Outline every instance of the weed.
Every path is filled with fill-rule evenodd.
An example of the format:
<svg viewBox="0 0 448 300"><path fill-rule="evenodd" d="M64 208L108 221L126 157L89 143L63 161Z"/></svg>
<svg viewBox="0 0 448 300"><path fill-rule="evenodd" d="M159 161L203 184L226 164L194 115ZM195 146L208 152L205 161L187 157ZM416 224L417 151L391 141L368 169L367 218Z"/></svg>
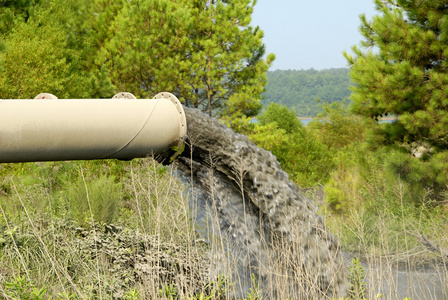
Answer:
<svg viewBox="0 0 448 300"><path fill-rule="evenodd" d="M349 275L348 275L350 282L350 288L348 293L350 298L354 300L365 299L367 290L367 285L365 281L366 277L366 273L364 268L359 261L358 258L352 258L352 266L349 267Z"/></svg>
<svg viewBox="0 0 448 300"><path fill-rule="evenodd" d="M176 287L169 284L164 287L165 288L160 289L159 294L160 296L169 300L177 299L178 295L178 292Z"/></svg>
<svg viewBox="0 0 448 300"><path fill-rule="evenodd" d="M141 298L140 292L134 289L128 292L124 295L123 300L140 300Z"/></svg>
<svg viewBox="0 0 448 300"><path fill-rule="evenodd" d="M46 287L39 289L33 286L25 276L18 276L9 281L5 282L5 293L13 299L18 300L38 300L49 299L49 297L45 297L45 293L48 291Z"/></svg>
<svg viewBox="0 0 448 300"><path fill-rule="evenodd" d="M120 184L115 183L113 177L108 177L103 175L98 178L89 178L86 180L79 178L76 182L69 196L69 199L71 210L76 220L81 224L86 225L91 217L97 222L105 224L111 224L120 210L122 196Z"/></svg>
<svg viewBox="0 0 448 300"><path fill-rule="evenodd" d="M252 275L252 285L249 290L246 297L247 299L248 300L262 300L263 298L262 294L262 290L260 289L259 284L255 275L253 273Z"/></svg>

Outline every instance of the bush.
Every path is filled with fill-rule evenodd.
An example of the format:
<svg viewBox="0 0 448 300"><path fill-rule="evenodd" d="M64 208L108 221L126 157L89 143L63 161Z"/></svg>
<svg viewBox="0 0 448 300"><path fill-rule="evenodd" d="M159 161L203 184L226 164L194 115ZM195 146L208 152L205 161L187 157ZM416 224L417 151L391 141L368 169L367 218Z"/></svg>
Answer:
<svg viewBox="0 0 448 300"><path fill-rule="evenodd" d="M122 185L114 182L114 177L110 177L103 175L97 178L85 179L82 176L76 181L68 195L68 200L71 212L76 220L81 224L88 224L90 219L103 224L108 224L112 223L123 202L122 199Z"/></svg>
<svg viewBox="0 0 448 300"><path fill-rule="evenodd" d="M288 134L292 134L297 132L303 129L303 127L301 123L297 117L295 111L287 108L286 106L275 103L271 103L267 108L265 112L258 117L259 121L261 125L267 125L271 123L276 123L278 128L282 129Z"/></svg>
<svg viewBox="0 0 448 300"><path fill-rule="evenodd" d="M335 157L336 168L331 174L329 181L324 187L326 196L324 213L327 217L330 230L338 234L346 251L372 251L376 253L388 253L392 252L401 253L405 247L411 248L419 245L418 240L405 234L397 234L403 231L405 227L412 228L413 232L417 228L426 234L439 240L443 238L443 232L448 229L445 223L448 216L443 206L436 206L437 201L433 197L433 190L424 185L425 179L430 173L422 171L421 166L414 166L413 163L424 164L429 168L429 163L417 161L406 153L401 152L396 149L381 148L376 151L368 151L366 144L353 145L338 153ZM391 165L403 167L402 172L418 172L420 181L413 181L402 174ZM431 182L428 176L427 183Z"/></svg>
<svg viewBox="0 0 448 300"><path fill-rule="evenodd" d="M298 184L301 187L310 187L320 183L325 183L333 167L332 154L328 149L328 147L320 142L304 128L293 112L285 107L277 104L271 104L266 111L260 117L260 124L256 124L253 133L248 136L253 141L260 147L272 152L277 158L281 165L283 170L289 174L291 180Z"/></svg>
<svg viewBox="0 0 448 300"><path fill-rule="evenodd" d="M331 149L341 149L352 144L360 143L365 140L365 132L367 126L373 126L373 123L359 117L350 112L349 107L345 102L335 102L333 103L322 103L321 106L323 112L319 114L317 118L310 122L307 127L321 143L325 144Z"/></svg>

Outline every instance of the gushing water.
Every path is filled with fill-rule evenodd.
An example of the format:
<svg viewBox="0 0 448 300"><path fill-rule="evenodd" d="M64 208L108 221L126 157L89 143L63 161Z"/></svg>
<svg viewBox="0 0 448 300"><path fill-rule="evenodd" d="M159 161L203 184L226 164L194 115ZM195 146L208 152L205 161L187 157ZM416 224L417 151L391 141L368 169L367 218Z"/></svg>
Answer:
<svg viewBox="0 0 448 300"><path fill-rule="evenodd" d="M323 219L316 212L316 208L310 200L305 197L300 189L288 179L288 175L282 170L274 155L258 147L245 136L234 132L216 120L195 109L184 108L187 117L188 137L186 148L174 164L183 180L189 182L199 217L202 221L203 231L211 243L217 263L215 271L233 274L231 280L237 283L234 288L236 297L246 293L251 284L251 279L254 275L267 298L321 299L327 297L346 296L347 284L345 265L336 238L327 231Z"/></svg>

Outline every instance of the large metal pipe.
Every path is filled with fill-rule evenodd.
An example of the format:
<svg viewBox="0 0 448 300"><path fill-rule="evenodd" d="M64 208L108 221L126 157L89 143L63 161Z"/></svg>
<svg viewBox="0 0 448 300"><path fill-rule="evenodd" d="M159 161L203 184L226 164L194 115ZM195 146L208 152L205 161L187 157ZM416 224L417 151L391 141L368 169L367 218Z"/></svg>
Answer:
<svg viewBox="0 0 448 300"><path fill-rule="evenodd" d="M116 94L115 99L78 99L0 100L0 163L44 161L105 159L129 159L154 155L166 155L172 149L179 150L186 136L186 119L182 106L176 97L169 93L160 93L152 99L129 99L129 93ZM35 98L48 98L44 93Z"/></svg>

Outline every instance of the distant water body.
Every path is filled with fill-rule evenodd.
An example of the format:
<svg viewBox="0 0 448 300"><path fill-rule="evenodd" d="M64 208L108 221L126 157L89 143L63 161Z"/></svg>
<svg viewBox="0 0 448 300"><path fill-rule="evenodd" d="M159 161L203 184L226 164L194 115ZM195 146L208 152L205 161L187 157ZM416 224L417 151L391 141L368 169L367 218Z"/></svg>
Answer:
<svg viewBox="0 0 448 300"><path fill-rule="evenodd" d="M315 120L317 118L311 118L299 117L299 118L301 122L304 126L308 125L311 121ZM386 119L381 119L377 121L380 123L391 123L396 119L388 118L384 118Z"/></svg>
<svg viewBox="0 0 448 300"><path fill-rule="evenodd" d="M299 117L299 118L301 122L304 126L308 125L311 121L315 120L316 118ZM396 119L388 118L386 119L380 119L379 122L382 123L391 123ZM256 123L258 122L257 118L253 118L250 122L252 123Z"/></svg>

